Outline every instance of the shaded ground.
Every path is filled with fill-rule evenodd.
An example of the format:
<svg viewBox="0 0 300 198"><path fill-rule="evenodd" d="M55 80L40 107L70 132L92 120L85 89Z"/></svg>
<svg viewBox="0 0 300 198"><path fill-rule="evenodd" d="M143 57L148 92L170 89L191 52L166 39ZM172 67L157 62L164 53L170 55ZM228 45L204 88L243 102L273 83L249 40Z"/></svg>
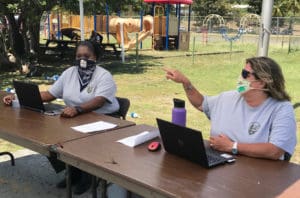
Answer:
<svg viewBox="0 0 300 198"><path fill-rule="evenodd" d="M16 157L15 166L11 166L11 164L8 157L4 156L0 156L0 197L3 198L55 198L66 197L66 190L56 188L56 183L64 178L64 173L56 174L49 163L46 157L27 149L25 149L14 152L14 156ZM108 190L109 197L117 198L125 196L125 190L112 185ZM79 196L73 195L74 198L85 198L92 197L90 190L89 191ZM100 197L100 192L98 192L98 197Z"/></svg>

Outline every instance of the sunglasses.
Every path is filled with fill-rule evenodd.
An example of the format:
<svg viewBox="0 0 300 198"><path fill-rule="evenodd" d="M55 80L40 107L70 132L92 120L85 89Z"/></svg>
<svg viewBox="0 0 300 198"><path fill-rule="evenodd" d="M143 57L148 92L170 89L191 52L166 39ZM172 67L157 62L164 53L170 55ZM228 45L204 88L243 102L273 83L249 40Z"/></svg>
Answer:
<svg viewBox="0 0 300 198"><path fill-rule="evenodd" d="M242 77L245 79L249 77L250 75L251 74L255 76L257 79L257 75L253 72L248 71L244 69L243 69L241 73Z"/></svg>

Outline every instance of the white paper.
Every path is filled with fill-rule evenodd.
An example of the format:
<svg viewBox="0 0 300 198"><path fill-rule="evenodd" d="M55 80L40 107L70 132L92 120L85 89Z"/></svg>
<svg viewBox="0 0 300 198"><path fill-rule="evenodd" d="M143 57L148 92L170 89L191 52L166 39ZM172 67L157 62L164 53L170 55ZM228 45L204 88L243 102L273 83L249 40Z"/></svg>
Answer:
<svg viewBox="0 0 300 198"><path fill-rule="evenodd" d="M155 138L159 136L159 132L157 129L156 131L148 132L150 131L145 131L133 136L128 137L117 141L117 142L121 143L130 147L134 147L143 143L147 141Z"/></svg>
<svg viewBox="0 0 300 198"><path fill-rule="evenodd" d="M102 121L97 121L99 122L95 122L86 124L73 127L70 127L75 130L83 133L87 133L92 132L105 130L113 128L117 126L118 125Z"/></svg>

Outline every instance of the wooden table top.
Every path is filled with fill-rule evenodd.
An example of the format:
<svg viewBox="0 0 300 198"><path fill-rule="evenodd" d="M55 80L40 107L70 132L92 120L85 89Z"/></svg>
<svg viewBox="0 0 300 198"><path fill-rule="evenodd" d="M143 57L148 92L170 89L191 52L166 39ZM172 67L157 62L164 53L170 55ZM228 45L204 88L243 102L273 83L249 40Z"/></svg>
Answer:
<svg viewBox="0 0 300 198"><path fill-rule="evenodd" d="M4 105L1 101L0 108L0 138L6 139L6 140L19 145L27 147L27 144L43 147L47 147L53 145L58 144L80 138L95 134L100 132L95 132L86 134L78 132L70 128L71 127L89 123L99 121L104 121L112 123L118 126L110 130L112 130L133 125L135 125L135 123L129 121L123 120L109 116L104 115L100 115L92 112L80 115L73 118L65 118L58 116L48 116L41 113L25 109L19 108L15 108L8 106ZM1 100L4 94L2 91L0 94Z"/></svg>
<svg viewBox="0 0 300 198"><path fill-rule="evenodd" d="M138 125L99 134L63 144L63 148L58 149L60 159L67 162L95 175L119 184L129 189L146 197L154 197L154 194L169 197L220 197L224 198L241 197L274 197L281 194L300 179L300 166L295 164L284 161L276 161L238 156L236 162L232 164L221 165L211 169L205 169L199 165L168 153L163 149L157 152L151 152L147 150L148 142L134 148L128 147L116 141L122 138L137 134L146 130L151 131L157 129L153 127L145 125ZM150 190L147 194L138 188ZM135 184L131 187L128 183Z"/></svg>

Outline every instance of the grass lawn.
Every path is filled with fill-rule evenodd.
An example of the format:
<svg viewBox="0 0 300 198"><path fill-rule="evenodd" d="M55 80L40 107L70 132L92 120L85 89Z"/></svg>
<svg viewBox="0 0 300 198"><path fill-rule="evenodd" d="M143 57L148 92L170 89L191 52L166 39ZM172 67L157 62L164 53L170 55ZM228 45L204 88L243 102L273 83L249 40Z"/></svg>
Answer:
<svg viewBox="0 0 300 198"><path fill-rule="evenodd" d="M102 61L102 66L109 70L113 75L118 87L117 95L123 97L129 98L131 102L129 113L134 112L138 114L139 118L131 118L128 115L128 120L134 121L138 124L147 124L156 126L155 117L171 120L171 111L173 106L172 99L175 98L187 99L181 85L165 79L165 75L162 69L164 67L175 68L180 70L189 77L195 87L204 94L213 95L223 91L235 89L237 79L244 64L246 58L256 56L256 45L240 43L239 45L233 45L233 51L243 51L243 53L222 54L214 55L198 55L194 57L194 62L192 56L186 56L187 52L177 51L160 51L144 50L140 51L139 64L137 67L135 60L135 51L126 52L126 61L123 65L120 60L110 59ZM287 89L292 97L292 103L300 102L300 89L298 89L300 74L299 61L300 63L300 52L298 51L288 54L286 49L279 46L272 46L269 51L269 56L277 61L282 67L286 80ZM204 133L205 138L209 138L210 124L207 118L200 112L195 109L187 102L186 106L187 110L187 126L193 128L200 130ZM214 44L202 45L201 43L196 45L197 54L212 52L229 51L229 44L225 42L220 44ZM55 63L57 65L44 70L49 75L60 72L67 66L70 60L66 60ZM0 83L2 89L11 86L11 78L16 76L13 74L0 74L1 79L6 79ZM0 150L13 150L21 148L0 140ZM300 163L300 148L298 145L291 161ZM300 107L295 111L299 132L300 122ZM52 66L52 63L48 61L42 64ZM43 78L32 78L35 80L40 80Z"/></svg>

